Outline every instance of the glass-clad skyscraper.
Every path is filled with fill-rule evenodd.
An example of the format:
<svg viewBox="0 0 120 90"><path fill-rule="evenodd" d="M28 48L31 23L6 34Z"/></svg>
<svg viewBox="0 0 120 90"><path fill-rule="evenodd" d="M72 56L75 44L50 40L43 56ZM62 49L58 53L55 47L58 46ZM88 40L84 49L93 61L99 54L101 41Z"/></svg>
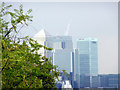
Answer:
<svg viewBox="0 0 120 90"><path fill-rule="evenodd" d="M73 53L72 51L71 54L71 58L72 66L72 70L71 70L73 73L73 80L72 84L74 88L79 88L80 86L80 70L78 70L80 65L79 62L79 58L78 49L74 49Z"/></svg>
<svg viewBox="0 0 120 90"><path fill-rule="evenodd" d="M95 81L94 82L91 80L99 80L95 77L91 77L93 76L97 76L98 74L98 45L97 47L98 43L98 41L95 37L94 39L90 38L85 38L83 39L78 39L77 42L77 48L73 51L71 55L72 55L72 61L74 65L73 66L72 64L73 68L72 70L74 74L73 75L75 84L74 85L75 88L92 87L94 85L92 85ZM95 85L94 86L95 88Z"/></svg>
<svg viewBox="0 0 120 90"><path fill-rule="evenodd" d="M86 38L82 39L78 39L77 42L77 47L79 55L79 59L77 60L79 60L79 64L80 64L78 68L78 69L80 72L80 87L93 87L94 78L91 76L97 76L98 74L98 45L97 47L98 43L98 41L95 37L94 39L92 38ZM88 82L85 82L86 81Z"/></svg>
<svg viewBox="0 0 120 90"><path fill-rule="evenodd" d="M54 36L53 39L53 50L54 48L53 55L53 63L54 65L58 65L59 68L60 66L60 71L64 69L65 70L69 73L70 73L71 69L71 61L70 63L71 57L71 53L73 49L72 37L70 36Z"/></svg>
<svg viewBox="0 0 120 90"><path fill-rule="evenodd" d="M83 39L78 39L77 42L77 47L79 54L79 58L80 64L79 68L81 76L82 75L98 75L98 41L95 37L94 39L90 38L85 38Z"/></svg>

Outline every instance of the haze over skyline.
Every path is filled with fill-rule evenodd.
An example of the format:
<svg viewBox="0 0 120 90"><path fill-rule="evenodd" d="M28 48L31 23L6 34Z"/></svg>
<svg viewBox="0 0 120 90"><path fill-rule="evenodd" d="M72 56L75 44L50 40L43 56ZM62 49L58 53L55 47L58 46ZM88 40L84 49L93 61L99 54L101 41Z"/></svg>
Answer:
<svg viewBox="0 0 120 90"><path fill-rule="evenodd" d="M63 35L67 34L73 38L73 44L75 49L76 47L76 39L81 38L90 37L94 38L98 38L98 63L99 73L103 74L112 73L117 73L118 71L118 11L117 7L118 7L117 3L112 2L112 3L106 2L108 3L93 3L95 2L87 3L78 2L80 3L47 3L35 2L29 3L30 2L25 2L21 4L23 4L23 8L25 11L31 8L32 8L32 10L33 22L29 23L29 25L28 27L24 27L24 31L21 32L23 36L30 35L28 36L32 37L37 33L43 28L52 35ZM18 7L20 3L16 3L10 3L13 4L13 7L18 8Z"/></svg>

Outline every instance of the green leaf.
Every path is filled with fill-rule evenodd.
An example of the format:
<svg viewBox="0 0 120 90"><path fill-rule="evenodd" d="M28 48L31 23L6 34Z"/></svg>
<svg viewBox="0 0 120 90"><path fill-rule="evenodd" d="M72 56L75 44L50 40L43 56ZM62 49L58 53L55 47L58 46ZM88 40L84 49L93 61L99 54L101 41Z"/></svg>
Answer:
<svg viewBox="0 0 120 90"><path fill-rule="evenodd" d="M16 28L16 26L12 24L13 27L15 32L17 33Z"/></svg>
<svg viewBox="0 0 120 90"><path fill-rule="evenodd" d="M47 48L47 50L53 50L53 48Z"/></svg>
<svg viewBox="0 0 120 90"><path fill-rule="evenodd" d="M20 14L23 14L23 5L21 3L20 8Z"/></svg>
<svg viewBox="0 0 120 90"><path fill-rule="evenodd" d="M35 41L31 38L28 40L33 41Z"/></svg>
<svg viewBox="0 0 120 90"><path fill-rule="evenodd" d="M23 39L23 46L27 45L26 44L26 43Z"/></svg>
<svg viewBox="0 0 120 90"><path fill-rule="evenodd" d="M15 23L15 20L11 20L11 23Z"/></svg>
<svg viewBox="0 0 120 90"><path fill-rule="evenodd" d="M24 37L27 39L29 36Z"/></svg>
<svg viewBox="0 0 120 90"><path fill-rule="evenodd" d="M13 6L11 5L9 5L4 8L7 9Z"/></svg>
<svg viewBox="0 0 120 90"><path fill-rule="evenodd" d="M14 14L15 13L10 12L8 12L13 18Z"/></svg>
<svg viewBox="0 0 120 90"><path fill-rule="evenodd" d="M15 12L20 15L19 10L15 9L14 10Z"/></svg>
<svg viewBox="0 0 120 90"><path fill-rule="evenodd" d="M30 9L26 12L28 12L29 15L32 11L32 9Z"/></svg>

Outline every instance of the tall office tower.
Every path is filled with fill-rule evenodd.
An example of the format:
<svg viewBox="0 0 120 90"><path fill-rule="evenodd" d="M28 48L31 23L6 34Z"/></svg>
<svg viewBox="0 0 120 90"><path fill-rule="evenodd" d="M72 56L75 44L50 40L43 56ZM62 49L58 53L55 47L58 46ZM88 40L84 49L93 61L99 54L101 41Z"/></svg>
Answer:
<svg viewBox="0 0 120 90"><path fill-rule="evenodd" d="M55 36L53 39L53 49L54 47L53 56L53 63L54 65L58 65L59 68L60 66L60 71L64 69L65 70L69 73L70 73L71 69L71 53L73 49L72 37L70 36Z"/></svg>
<svg viewBox="0 0 120 90"><path fill-rule="evenodd" d="M74 49L72 53L71 51L71 60L72 66L71 70L73 74L73 77L72 84L74 88L79 88L80 86L80 72L79 68L80 64L79 61L79 56L78 49Z"/></svg>
<svg viewBox="0 0 120 90"><path fill-rule="evenodd" d="M33 38L35 41L36 39L38 43L47 47L52 48L53 48L52 36L46 31L43 29L41 30L36 34L35 35ZM37 52L39 53L43 54L42 55L47 57L48 58L52 57L52 51L47 50L43 48L39 48L41 49Z"/></svg>
<svg viewBox="0 0 120 90"><path fill-rule="evenodd" d="M80 86L83 87L89 87L89 83L91 88L92 86L92 76L97 76L98 74L98 48L97 43L98 45L98 41L95 37L94 39L90 38L85 38L83 39L78 39L77 42L77 47L79 55L79 62L80 64L78 70L79 68L80 74ZM86 81L88 81L84 83L83 80ZM90 79L90 84L89 82Z"/></svg>
<svg viewBox="0 0 120 90"><path fill-rule="evenodd" d="M97 43L98 45L98 41L95 37L95 39L89 38L86 38L82 39L78 39L77 42L77 48L79 53L80 65L80 72L81 76L82 74L87 75L98 75L98 48Z"/></svg>

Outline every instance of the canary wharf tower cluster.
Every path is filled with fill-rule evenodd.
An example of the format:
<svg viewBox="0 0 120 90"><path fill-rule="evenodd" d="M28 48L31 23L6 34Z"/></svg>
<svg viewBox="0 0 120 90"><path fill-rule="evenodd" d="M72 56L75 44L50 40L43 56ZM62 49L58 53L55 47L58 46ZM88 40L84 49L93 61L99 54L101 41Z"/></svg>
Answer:
<svg viewBox="0 0 120 90"><path fill-rule="evenodd" d="M40 53L48 58L52 57L52 61L54 65L59 65L57 66L61 68L58 68L62 71L63 69L67 71L69 74L71 70L71 53L73 49L72 37L70 36L51 36L48 32L43 29L41 31L36 34L33 38L33 39L38 41L38 43L47 46L45 47L53 48L53 50L51 51L46 50L43 48L39 50L39 54Z"/></svg>
<svg viewBox="0 0 120 90"><path fill-rule="evenodd" d="M72 83L76 82L77 87L81 87L79 86L83 84L81 82L80 84L81 78L79 77L86 75L86 76L97 75L98 73L98 62L97 49L98 51L97 44L98 42L96 38L85 38L79 39L76 41L77 45L77 48L75 49L73 49L73 45L72 38L71 36L53 36L48 33L48 32L43 29L41 30L32 38L35 40L37 40L38 43L46 46L47 47L53 48L53 50L51 51L46 50L43 48L40 49L39 52L40 53L48 58L52 57L52 62L53 64L58 66L61 72L62 72L63 69L67 71L66 72L70 74L72 71L72 80L71 84L73 84L72 87L74 84ZM90 86L92 80L90 77L88 81L88 86Z"/></svg>

